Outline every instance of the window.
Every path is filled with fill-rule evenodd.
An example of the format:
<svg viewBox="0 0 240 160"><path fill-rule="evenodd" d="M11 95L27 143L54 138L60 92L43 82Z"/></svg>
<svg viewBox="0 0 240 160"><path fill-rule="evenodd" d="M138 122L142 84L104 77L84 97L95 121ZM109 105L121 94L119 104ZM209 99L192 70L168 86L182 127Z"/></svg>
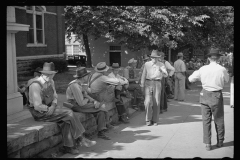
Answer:
<svg viewBox="0 0 240 160"><path fill-rule="evenodd" d="M73 54L79 54L80 50L79 45L73 45Z"/></svg>
<svg viewBox="0 0 240 160"><path fill-rule="evenodd" d="M27 40L28 44L35 44L33 45L45 44L44 27L44 13L45 9L43 7L37 6L26 6L27 20L27 24L30 25L29 30L29 32L27 34Z"/></svg>
<svg viewBox="0 0 240 160"><path fill-rule="evenodd" d="M66 45L66 53L68 54L72 54L72 45Z"/></svg>

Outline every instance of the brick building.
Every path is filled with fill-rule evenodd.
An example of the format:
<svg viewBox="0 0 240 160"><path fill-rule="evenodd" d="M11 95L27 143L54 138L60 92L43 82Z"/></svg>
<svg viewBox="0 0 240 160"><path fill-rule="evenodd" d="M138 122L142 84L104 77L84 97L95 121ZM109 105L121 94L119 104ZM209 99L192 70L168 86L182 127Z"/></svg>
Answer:
<svg viewBox="0 0 240 160"><path fill-rule="evenodd" d="M25 73L32 69L28 67L32 60L37 59L54 57L55 58L62 58L65 50L65 32L64 10L64 6L14 6L15 10L16 23L30 25L28 32L18 32L16 35L16 51L18 74Z"/></svg>

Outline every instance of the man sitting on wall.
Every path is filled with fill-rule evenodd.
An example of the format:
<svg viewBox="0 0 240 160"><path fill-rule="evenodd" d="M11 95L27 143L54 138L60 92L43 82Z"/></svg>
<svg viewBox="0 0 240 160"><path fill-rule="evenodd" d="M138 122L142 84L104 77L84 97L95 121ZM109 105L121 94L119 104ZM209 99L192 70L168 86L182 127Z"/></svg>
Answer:
<svg viewBox="0 0 240 160"><path fill-rule="evenodd" d="M89 113L93 114L96 119L98 127L97 126L98 132L98 137L106 140L110 140L110 138L104 134L104 132L107 128L108 127L107 120L108 116L106 115L108 114L106 110L105 109L105 104L95 100L89 96L82 86L83 84L87 82L90 71L87 71L85 67L79 67L81 68L77 68L76 73L77 74L72 77L76 78L76 79L70 82L68 87L66 91L66 95L67 101L73 105L71 109L76 112Z"/></svg>
<svg viewBox="0 0 240 160"><path fill-rule="evenodd" d="M85 130L80 120L78 112L77 114L68 109L63 109L58 107L57 102L57 95L54 83L53 78L57 71L55 71L55 67L53 62L48 63L46 62L43 66L43 70L39 72L41 72L41 76L29 80L27 86L27 90L29 90L28 99L29 103L28 107L33 117L36 121L53 122L57 122L62 132L64 151L68 153L75 154L79 154L77 147L79 144L88 147L95 145L96 143L95 141L91 141L85 138L83 134Z"/></svg>
<svg viewBox="0 0 240 160"><path fill-rule="evenodd" d="M137 110L139 109L137 103L137 97L140 98L142 98L142 93L141 95L142 91L141 88L139 84L140 78L139 74L137 74L136 69L137 60L136 60L133 58L129 60L128 63L129 67L128 65L124 70L123 76L129 81L129 85L128 89L129 91L133 91L133 98L134 96L132 107L133 105L133 108Z"/></svg>
<svg viewBox="0 0 240 160"><path fill-rule="evenodd" d="M128 113L128 109L126 105L124 107L125 102L123 101L129 101L132 99L127 98L128 91L127 90L129 83L127 79L123 77L118 74L120 67L118 63L113 63L112 66L112 72L108 75L109 77L118 79L120 83L122 86L122 90L115 90L115 95L119 102L116 102L116 106L118 111L119 116L119 120L124 123L129 123L127 115ZM123 98L124 97L126 98Z"/></svg>
<svg viewBox="0 0 240 160"><path fill-rule="evenodd" d="M108 76L109 73L107 72L109 68L106 64L105 62L99 62L94 69L96 73L90 74L88 81L88 87L87 91L89 96L96 100L100 102L114 102L116 101L115 96L115 89L121 90L122 88L118 79L109 77ZM109 121L111 121L110 119ZM106 105L107 107L107 104Z"/></svg>

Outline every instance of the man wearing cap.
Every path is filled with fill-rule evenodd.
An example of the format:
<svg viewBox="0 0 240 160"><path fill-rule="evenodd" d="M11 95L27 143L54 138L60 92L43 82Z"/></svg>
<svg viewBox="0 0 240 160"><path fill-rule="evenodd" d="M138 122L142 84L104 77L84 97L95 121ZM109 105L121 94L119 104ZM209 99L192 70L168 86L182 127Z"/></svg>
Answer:
<svg viewBox="0 0 240 160"><path fill-rule="evenodd" d="M57 122L60 126L63 138L63 145L65 150L64 151L68 153L74 154L78 154L79 152L77 148L78 145L83 145L89 147L95 145L96 143L95 141L91 141L85 138L83 134L85 130L81 123L78 112L77 114L68 109L62 109L58 107L57 102L57 96L54 83L53 78L56 73L54 63L52 62L49 63L45 62L43 66L43 70L39 72L41 72L41 76L32 79L28 81L27 89L29 89L29 100L28 98L29 103L28 107L33 117L36 121L53 122Z"/></svg>
<svg viewBox="0 0 240 160"><path fill-rule="evenodd" d="M183 53L181 52L179 52L177 56L178 58L178 60L174 62L175 74L175 83L174 98L175 100L184 101L185 97L185 85L186 71L186 67L184 62L183 61Z"/></svg>
<svg viewBox="0 0 240 160"><path fill-rule="evenodd" d="M161 87L161 81L162 77L167 77L168 75L167 71L163 63L159 62L158 60L160 57L159 53L157 50L153 50L150 57L151 57L151 61L145 63L141 79L141 83L140 85L141 87L145 87L145 99L144 103L146 112L146 125L148 126L152 125L152 124L156 126L158 125L160 108Z"/></svg>
<svg viewBox="0 0 240 160"><path fill-rule="evenodd" d="M127 95L128 90L127 89L129 85L129 83L127 79L123 77L118 74L120 67L118 63L113 63L112 66L112 72L108 75L109 77L118 79L122 87L122 89L120 90L115 90L115 95L119 102L116 102L116 106L118 111L119 119L121 122L125 123L129 123L128 118L128 109L126 105L126 102L129 102L131 100Z"/></svg>
<svg viewBox="0 0 240 160"><path fill-rule="evenodd" d="M133 91L133 103L132 105L134 109L138 110L137 102L137 98L141 98L142 97L141 92L141 88L138 82L139 82L140 78L136 71L136 68L137 60L136 60L133 58L128 61L128 66L124 68L123 76L129 81L129 85L128 89L129 91Z"/></svg>
<svg viewBox="0 0 240 160"><path fill-rule="evenodd" d="M166 88L165 86L168 80L168 78L169 76L169 78L172 78L172 74L173 75L175 70L173 66L171 66L171 64L167 61L164 59L165 55L165 53L163 52L159 52L160 56L159 61L163 63L167 70L168 71L168 77L165 77L162 77L162 82L161 80L162 84L161 96L160 105L160 113L165 112L166 112L168 107L167 105L167 101Z"/></svg>
<svg viewBox="0 0 240 160"><path fill-rule="evenodd" d="M192 75L189 76L189 81L192 82L197 81L201 81L203 90L200 93L200 101L202 110L203 128L203 141L206 145L206 150L211 150L211 126L212 116L213 114L217 137L217 147L222 147L223 145L224 137L225 133L224 118L224 106L223 99L222 90L224 86L224 81L226 84L229 80L229 76L226 69L220 65L216 63L220 56L219 51L216 49L211 49L208 55L207 55L210 62L210 64L202 67L198 70L194 71Z"/></svg>
<svg viewBox="0 0 240 160"><path fill-rule="evenodd" d="M104 131L107 130L107 126L108 126L107 122L108 114L107 110L105 110L105 104L91 98L82 86L84 84L87 82L89 74L92 72L88 71L87 71L85 67L81 67L76 69L76 75L72 76L77 79L70 82L66 91L66 95L67 101L68 102L73 105L71 108L74 112L90 113L93 114L96 119L96 120L98 127L97 126L98 133L98 137L106 140L110 140L110 138L109 137L105 135Z"/></svg>

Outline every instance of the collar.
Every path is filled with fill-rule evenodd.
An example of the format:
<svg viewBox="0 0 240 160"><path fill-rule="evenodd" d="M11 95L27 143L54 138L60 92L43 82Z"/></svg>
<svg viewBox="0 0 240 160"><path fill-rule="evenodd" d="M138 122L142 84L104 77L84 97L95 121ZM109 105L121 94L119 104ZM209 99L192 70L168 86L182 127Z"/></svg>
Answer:
<svg viewBox="0 0 240 160"><path fill-rule="evenodd" d="M41 76L38 78L42 84L45 84L47 81Z"/></svg>
<svg viewBox="0 0 240 160"><path fill-rule="evenodd" d="M210 62L209 66L210 65L217 65L217 62Z"/></svg>

